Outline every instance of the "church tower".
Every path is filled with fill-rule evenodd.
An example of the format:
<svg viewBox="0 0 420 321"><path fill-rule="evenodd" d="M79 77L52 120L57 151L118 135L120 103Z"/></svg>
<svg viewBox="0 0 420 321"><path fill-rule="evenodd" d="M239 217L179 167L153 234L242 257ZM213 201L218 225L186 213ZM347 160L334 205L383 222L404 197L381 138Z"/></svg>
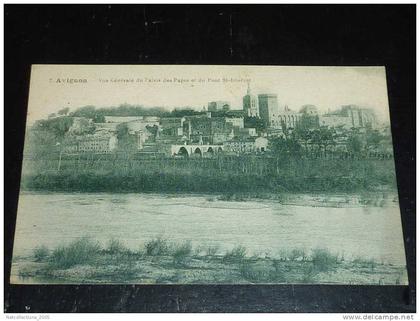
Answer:
<svg viewBox="0 0 420 321"><path fill-rule="evenodd" d="M248 80L248 84L247 93L243 98L243 109L245 113L246 116L251 117L259 117L258 101L257 97L251 94L250 82Z"/></svg>

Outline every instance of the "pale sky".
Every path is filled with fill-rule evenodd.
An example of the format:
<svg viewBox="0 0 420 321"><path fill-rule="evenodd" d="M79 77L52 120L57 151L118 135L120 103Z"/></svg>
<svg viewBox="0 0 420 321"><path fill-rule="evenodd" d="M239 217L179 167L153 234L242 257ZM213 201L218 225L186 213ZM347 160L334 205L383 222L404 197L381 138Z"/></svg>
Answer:
<svg viewBox="0 0 420 321"><path fill-rule="evenodd" d="M225 100L230 102L233 109L242 109L242 97L246 94L247 86L246 80L250 80L252 94L269 93L277 94L280 109L286 104L290 109L298 111L302 105L309 104L315 105L321 113L338 108L343 105L354 104L374 109L380 120L389 120L389 113L385 71L385 67L316 67L282 66L208 66L186 65L32 65L28 115L28 124L66 107L72 110L88 105L99 107L117 106L124 103L149 107L157 106L164 107L170 110L174 107L189 106L201 109L211 100ZM65 79L86 79L86 83L69 83ZM222 78L238 80L233 82L223 82ZM121 79L133 80L133 82L114 82ZM178 80L189 80L182 83Z"/></svg>

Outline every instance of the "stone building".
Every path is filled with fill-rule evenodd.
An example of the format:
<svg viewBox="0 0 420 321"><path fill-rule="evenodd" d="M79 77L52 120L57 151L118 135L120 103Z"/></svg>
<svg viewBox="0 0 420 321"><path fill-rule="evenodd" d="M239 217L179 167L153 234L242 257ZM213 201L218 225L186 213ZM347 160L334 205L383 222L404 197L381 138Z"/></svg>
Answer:
<svg viewBox="0 0 420 321"><path fill-rule="evenodd" d="M271 123L271 127L278 128L293 129L297 128L302 117L302 113L299 113L292 110L288 108L287 104L282 111L280 111L277 115L273 115L273 117Z"/></svg>
<svg viewBox="0 0 420 321"><path fill-rule="evenodd" d="M243 128L235 127L234 130L234 136L237 137L254 137L258 136L256 129L257 128Z"/></svg>
<svg viewBox="0 0 420 321"><path fill-rule="evenodd" d="M318 115L318 111L316 106L314 105L303 105L300 110L299 112L303 114L309 115L313 116Z"/></svg>
<svg viewBox="0 0 420 321"><path fill-rule="evenodd" d="M240 128L244 128L244 118L242 117L227 117L225 118L226 122L228 122L232 124L232 126Z"/></svg>
<svg viewBox="0 0 420 321"><path fill-rule="evenodd" d="M347 105L340 108L342 109L332 112L330 112L324 115L320 116L320 125L324 126L335 127L343 127L347 129L354 128L367 128L365 127L376 128L377 126L377 122L376 117L373 110L366 108L362 108L358 106L354 105Z"/></svg>
<svg viewBox="0 0 420 321"><path fill-rule="evenodd" d="M259 94L258 96L259 114L260 118L264 121L267 127L273 126L273 122L278 114L278 106L277 95L275 94Z"/></svg>
<svg viewBox="0 0 420 321"><path fill-rule="evenodd" d="M223 143L224 151L228 153L242 154L259 153L267 151L268 143L267 138L263 137L256 137L258 138L253 137L243 138L236 137L232 139Z"/></svg>
<svg viewBox="0 0 420 321"><path fill-rule="evenodd" d="M184 135L184 124L187 118L183 117L165 117L160 119L160 128L163 135L170 136L180 136Z"/></svg>
<svg viewBox="0 0 420 321"><path fill-rule="evenodd" d="M228 153L242 154L251 153L254 151L255 140L251 138L241 139L243 138L236 137L231 140L223 142L224 150L227 154Z"/></svg>
<svg viewBox="0 0 420 321"><path fill-rule="evenodd" d="M98 132L98 131L111 132L113 133L117 131L117 126L121 123L113 123L109 122L111 123L95 123L95 131Z"/></svg>
<svg viewBox="0 0 420 321"><path fill-rule="evenodd" d="M229 111L230 109L230 103L227 101L213 101L208 103L208 111L212 112L223 111Z"/></svg>
<svg viewBox="0 0 420 321"><path fill-rule="evenodd" d="M140 130L138 130L130 134L134 135L135 139L135 148L138 150L143 150L144 147L149 138L154 136L153 135L146 127L146 129Z"/></svg>
<svg viewBox="0 0 420 321"><path fill-rule="evenodd" d="M117 137L114 135L87 135L78 137L73 140L65 145L63 150L67 153L109 153L115 151L117 147L118 141Z"/></svg>
<svg viewBox="0 0 420 321"><path fill-rule="evenodd" d="M184 128L184 132L186 130L188 134L189 140L194 143L205 144L216 144L221 143L226 140L233 136L233 124L224 117L189 117L187 124Z"/></svg>
<svg viewBox="0 0 420 321"><path fill-rule="evenodd" d="M258 97L259 111L259 115L264 122L268 128L278 128L293 129L297 127L301 119L302 114L289 109L287 105L282 109L280 111L278 105L277 95L273 94L259 94Z"/></svg>
<svg viewBox="0 0 420 321"><path fill-rule="evenodd" d="M78 142L76 141L68 141L63 144L62 151L67 154L74 154L78 153Z"/></svg>
<svg viewBox="0 0 420 321"><path fill-rule="evenodd" d="M264 137L258 137L256 138L255 139L255 144L254 142L255 150L258 152L263 152L267 151L268 147L268 139Z"/></svg>
<svg viewBox="0 0 420 321"><path fill-rule="evenodd" d="M239 109L235 110L228 110L230 111L226 112L226 116L228 117L237 118L244 118L246 115L244 111L245 110Z"/></svg>
<svg viewBox="0 0 420 321"><path fill-rule="evenodd" d="M285 133L282 128L278 128L270 127L271 128L267 128L266 133L268 137L280 137L284 138L286 137Z"/></svg>
<svg viewBox="0 0 420 321"><path fill-rule="evenodd" d="M313 105L305 105L301 107L300 112L301 116L299 125L303 128L308 129L314 129L319 127L319 117L317 107Z"/></svg>
<svg viewBox="0 0 420 321"><path fill-rule="evenodd" d="M105 123L122 123L130 121L138 120L142 120L143 118L143 116L104 116L105 120Z"/></svg>
<svg viewBox="0 0 420 321"><path fill-rule="evenodd" d="M133 132L139 131L143 131L148 127L159 126L161 120L157 117L145 117L142 119L132 120L126 122L128 129Z"/></svg>
<svg viewBox="0 0 420 321"><path fill-rule="evenodd" d="M89 138L89 137L78 142L78 151L84 153L82 152L101 153L107 153L112 151L115 150L116 146L116 139L115 135L110 137L93 137Z"/></svg>
<svg viewBox="0 0 420 321"><path fill-rule="evenodd" d="M351 118L343 115L331 113L327 113L329 114L321 115L320 118L320 124L321 126L334 127L342 127L348 129L352 128L352 123Z"/></svg>

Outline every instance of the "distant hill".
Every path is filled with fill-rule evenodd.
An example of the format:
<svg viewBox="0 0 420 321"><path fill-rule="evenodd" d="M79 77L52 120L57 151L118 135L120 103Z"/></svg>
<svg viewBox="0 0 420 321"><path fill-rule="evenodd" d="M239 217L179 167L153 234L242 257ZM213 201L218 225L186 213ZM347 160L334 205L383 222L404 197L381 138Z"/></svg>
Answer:
<svg viewBox="0 0 420 321"><path fill-rule="evenodd" d="M114 106L97 108L94 106L87 106L81 107L72 112L69 113L69 116L78 117L85 117L91 119L95 122L105 122L104 116L146 116L169 117L178 117L196 115L204 113L187 107L175 109L171 111L167 111L162 107L147 107L140 105L136 105L122 104L122 105L115 107Z"/></svg>

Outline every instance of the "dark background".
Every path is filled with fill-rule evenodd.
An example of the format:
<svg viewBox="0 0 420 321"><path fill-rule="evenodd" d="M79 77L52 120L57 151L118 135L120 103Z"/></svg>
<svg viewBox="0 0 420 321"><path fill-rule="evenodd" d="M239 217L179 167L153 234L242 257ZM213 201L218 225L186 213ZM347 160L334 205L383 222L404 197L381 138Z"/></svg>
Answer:
<svg viewBox="0 0 420 321"><path fill-rule="evenodd" d="M415 51L415 5L157 5L118 6L113 5L5 5L5 108L5 198L5 311L13 312L252 312L414 312L416 299L415 230L415 72L416 68ZM64 286L13 286L8 284L17 204L30 73L32 63L105 64L243 64L294 65L386 65L392 127L409 276L409 286L334 286L329 285L221 286L143 286Z"/></svg>

